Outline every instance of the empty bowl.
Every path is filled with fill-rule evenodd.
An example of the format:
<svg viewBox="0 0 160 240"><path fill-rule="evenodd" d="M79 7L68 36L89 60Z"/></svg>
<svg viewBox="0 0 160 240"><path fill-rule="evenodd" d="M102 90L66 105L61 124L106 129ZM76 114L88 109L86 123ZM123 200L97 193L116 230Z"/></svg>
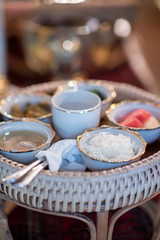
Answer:
<svg viewBox="0 0 160 240"><path fill-rule="evenodd" d="M110 124L114 126L117 126L129 129L129 130L138 132L145 139L148 144L150 144L154 142L159 138L160 138L160 106L157 104L151 102L137 101L123 101L121 102L116 104L112 104L108 110L106 112L107 119L108 119Z"/></svg>
<svg viewBox="0 0 160 240"><path fill-rule="evenodd" d="M9 96L5 99L2 100L0 107L0 112L2 116L4 121L13 120L21 120L24 118L34 118L41 121L45 123L51 123L51 97L46 94L29 94L25 93L23 94L13 95Z"/></svg>
<svg viewBox="0 0 160 240"><path fill-rule="evenodd" d="M46 124L34 119L30 120L24 119L26 120L20 121L15 121L1 122L0 125L0 143L1 141L0 150L0 154L7 158L24 164L28 164L33 161L35 160L35 156L40 150L44 150L48 148L50 146L55 135L55 133L52 129L49 124Z"/></svg>
<svg viewBox="0 0 160 240"><path fill-rule="evenodd" d="M92 129L85 131L82 135L78 136L77 141L78 147L81 153L84 162L88 169L95 171L96 170L102 170L119 167L132 163L140 159L140 157L144 154L146 147L146 143L143 139L138 133L132 132L126 129L110 127L105 125L98 128Z"/></svg>
<svg viewBox="0 0 160 240"><path fill-rule="evenodd" d="M66 90L67 89L77 89L84 90L96 93L101 99L102 103L101 112L101 117L103 117L105 116L105 112L108 108L115 98L116 97L116 93L113 86L110 84L108 84L104 79L103 81L99 80L95 81L96 80L82 81L71 80L61 85L57 88L57 92Z"/></svg>
<svg viewBox="0 0 160 240"><path fill-rule="evenodd" d="M80 90L65 90L65 91L55 94L52 98L52 119L54 127L55 130L59 137L63 139L66 138L75 138L79 135L81 134L87 129L98 126L100 122L101 106L101 101L99 97L99 96L94 93L86 91Z"/></svg>

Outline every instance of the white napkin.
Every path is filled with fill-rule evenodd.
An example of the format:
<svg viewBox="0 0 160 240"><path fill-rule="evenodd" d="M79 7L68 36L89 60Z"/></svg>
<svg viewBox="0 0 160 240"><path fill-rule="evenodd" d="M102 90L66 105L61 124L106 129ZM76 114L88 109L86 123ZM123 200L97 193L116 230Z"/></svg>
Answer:
<svg viewBox="0 0 160 240"><path fill-rule="evenodd" d="M61 140L53 144L49 149L42 151L41 151L36 154L36 158L41 159L39 160L46 158L47 162L48 160L49 169L53 172L55 172L59 170L64 171L85 171L86 169L86 167L81 157L80 152L77 146L77 141L74 139L63 139L65 140Z"/></svg>

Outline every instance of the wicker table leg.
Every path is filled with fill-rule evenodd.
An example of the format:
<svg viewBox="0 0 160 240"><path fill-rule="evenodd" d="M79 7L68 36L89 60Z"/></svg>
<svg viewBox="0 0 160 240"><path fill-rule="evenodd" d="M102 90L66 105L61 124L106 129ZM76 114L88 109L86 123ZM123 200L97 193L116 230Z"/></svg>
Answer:
<svg viewBox="0 0 160 240"><path fill-rule="evenodd" d="M101 212L97 213L97 240L107 240L108 226L108 212Z"/></svg>
<svg viewBox="0 0 160 240"><path fill-rule="evenodd" d="M88 227L90 232L90 240L96 240L96 228L94 222L88 217L83 214L79 213L65 212L54 212L47 210L35 208L24 204L17 201L15 201L3 193L0 192L0 200L2 201L1 199L12 202L19 206L38 212L47 214L52 215L65 217L77 219L87 224ZM7 238L0 238L0 240L13 240L10 234L10 237ZM9 228L8 228L8 232L10 233ZM6 225L8 226L8 224ZM2 207L2 204L1 205ZM3 213L4 215L4 212ZM1 237L1 234L0 236Z"/></svg>
<svg viewBox="0 0 160 240"><path fill-rule="evenodd" d="M90 240L96 240L96 230L95 225L91 219L83 214L77 213L59 213L57 214L53 213L53 215L57 215L62 216L74 218L79 220L87 224L90 232ZM102 238L101 240L103 240Z"/></svg>
<svg viewBox="0 0 160 240"><path fill-rule="evenodd" d="M150 197L150 198L144 200L133 205L128 206L120 209L115 212L112 216L109 222L108 233L108 240L112 240L112 236L115 224L118 219L125 213L129 211L134 208L135 208L139 206L143 208L148 214L152 222L154 228L156 224L155 225L155 221L157 221L156 216L156 208L152 201L150 200L154 197ZM156 235L157 229L154 232L155 236ZM158 240L160 239L156 238L154 239ZM158 192L155 196L159 194ZM148 209L149 208L151 209ZM160 234L159 235L160 237Z"/></svg>
<svg viewBox="0 0 160 240"><path fill-rule="evenodd" d="M90 232L90 240L96 240L96 229L95 225L91 219L83 214L79 213L75 213L67 212L66 213L62 212L50 212L46 210L36 209L35 209L31 207L27 207L27 209L42 213L46 213L46 214L58 216L62 217L66 217L76 219L85 223L85 225L86 223ZM22 206L23 207L20 203L19 206ZM32 214L34 213L29 213ZM30 237L30 232L29 235ZM30 239L32 238L31 236Z"/></svg>
<svg viewBox="0 0 160 240"><path fill-rule="evenodd" d="M13 239L10 232L8 224L8 221L6 216L4 212L4 202L1 198L0 200L0 239L3 240L13 240Z"/></svg>

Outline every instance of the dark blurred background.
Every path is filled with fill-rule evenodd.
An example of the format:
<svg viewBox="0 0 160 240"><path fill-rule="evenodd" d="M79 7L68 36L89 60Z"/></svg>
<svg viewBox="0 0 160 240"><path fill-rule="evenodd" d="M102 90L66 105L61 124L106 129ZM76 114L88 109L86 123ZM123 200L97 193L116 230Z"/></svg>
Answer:
<svg viewBox="0 0 160 240"><path fill-rule="evenodd" d="M4 5L4 9L6 24L7 48L7 74L10 82L19 86L27 86L33 84L64 78L84 78L101 79L114 81L127 82L146 89L160 95L160 83L159 79L160 75L159 61L160 55L159 41L160 37L160 16L158 0L156 2L150 1L121 1L121 3L117 1L107 1L103 7L104 1L100 1L97 6L88 0L88 6L83 8L83 4L75 8L70 4L66 6L62 5L59 7L53 5L50 7L41 5L35 8L35 3L28 1L6 1ZM53 37L61 35L61 31L59 31L59 26L65 27L70 33L70 28L84 26L90 19L92 31L89 35L77 36L77 32L73 37L71 42L68 35L69 41L67 43L65 53L61 51L62 56L57 58L57 53L53 53L57 47L61 50L59 45L53 45ZM120 19L126 20L131 28L130 30L125 29L125 23L118 26L118 30L116 30L116 21ZM32 26L31 22L38 23L36 28ZM70 59L62 63L62 59L66 58ZM98 28L96 28L96 20L98 20ZM74 52L69 51L71 47ZM25 25L29 23L29 28ZM127 33L122 31L130 31ZM35 66L40 66L39 69ZM62 55L67 53L69 55ZM73 56L74 58L70 61Z"/></svg>

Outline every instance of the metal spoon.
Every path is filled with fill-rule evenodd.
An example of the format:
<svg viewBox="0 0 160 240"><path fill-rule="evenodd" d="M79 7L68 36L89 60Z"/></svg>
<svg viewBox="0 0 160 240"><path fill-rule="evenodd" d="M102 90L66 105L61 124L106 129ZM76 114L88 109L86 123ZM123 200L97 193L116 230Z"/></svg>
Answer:
<svg viewBox="0 0 160 240"><path fill-rule="evenodd" d="M33 176L36 176L42 169L46 167L48 165L44 164L43 167L43 168L42 168L42 164L39 163L43 162L41 163L43 163L44 159L43 160L39 160L35 161L27 166L23 169L18 170L18 171L11 174L7 176L2 178L2 183L15 184L24 180L25 177L25 180L28 175L26 175L30 173L30 175L31 175L30 170L32 173L33 174L34 173L33 170L34 168L35 173L36 175L32 175ZM35 167L41 166L41 168L40 167L37 169L41 169L37 173L37 170L35 170ZM34 177L32 179L31 178L30 176L30 179L32 180ZM37 165L39 164L40 164L41 165Z"/></svg>

